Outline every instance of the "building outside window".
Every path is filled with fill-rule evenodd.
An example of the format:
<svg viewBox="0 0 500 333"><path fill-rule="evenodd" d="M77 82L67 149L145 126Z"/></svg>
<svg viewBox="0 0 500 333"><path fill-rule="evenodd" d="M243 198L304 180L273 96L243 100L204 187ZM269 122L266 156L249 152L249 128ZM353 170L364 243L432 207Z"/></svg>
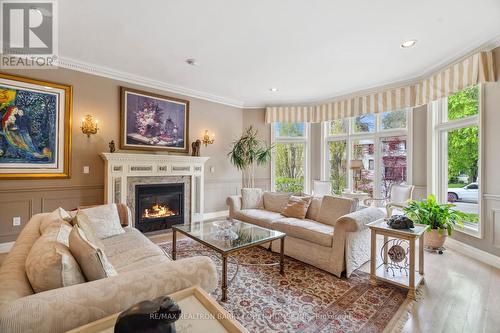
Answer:
<svg viewBox="0 0 500 333"><path fill-rule="evenodd" d="M377 198L384 198L388 196L391 184L407 182L409 173L408 169L408 130L411 117L407 109L377 114L370 114L327 122L323 126L323 161L322 175L324 179L332 181L332 193L339 194L345 190L354 190L356 173L350 170L350 164L352 160L361 160L363 167L361 171L361 178L358 182L358 190Z"/></svg>
<svg viewBox="0 0 500 333"><path fill-rule="evenodd" d="M274 123L271 130L272 142L274 146L271 165L272 173L272 190L280 192L309 192L309 150L308 146L309 140L309 128L308 124L302 123Z"/></svg>

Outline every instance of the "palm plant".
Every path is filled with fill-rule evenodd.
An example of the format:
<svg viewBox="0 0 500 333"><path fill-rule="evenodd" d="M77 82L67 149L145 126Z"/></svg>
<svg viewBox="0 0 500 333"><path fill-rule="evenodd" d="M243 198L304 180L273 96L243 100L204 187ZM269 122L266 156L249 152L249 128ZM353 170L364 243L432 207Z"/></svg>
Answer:
<svg viewBox="0 0 500 333"><path fill-rule="evenodd" d="M267 146L264 141L257 138L258 131L249 126L245 131L241 137L233 142L231 151L227 154L231 162L237 169L242 171L243 175L243 181L244 187L255 187L255 169L256 165L264 165L270 162L272 146Z"/></svg>
<svg viewBox="0 0 500 333"><path fill-rule="evenodd" d="M434 195L429 195L426 200L418 201L411 201L408 206L404 210L406 215L411 219L420 224L430 225L431 229L437 229L440 236L445 229L450 237L456 223L462 228L463 228L465 221L470 221L478 217L468 214L452 209L450 209L456 205L450 204L439 204Z"/></svg>

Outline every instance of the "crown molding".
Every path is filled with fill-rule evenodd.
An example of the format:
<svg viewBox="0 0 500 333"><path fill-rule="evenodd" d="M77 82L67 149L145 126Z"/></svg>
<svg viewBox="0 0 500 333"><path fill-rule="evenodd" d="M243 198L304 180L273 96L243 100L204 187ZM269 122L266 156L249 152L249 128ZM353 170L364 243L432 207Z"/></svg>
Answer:
<svg viewBox="0 0 500 333"><path fill-rule="evenodd" d="M59 57L57 61L57 66L63 68L108 78L128 83L135 84L154 89L164 90L170 92L182 95L238 108L244 108L244 102L237 100L204 92L175 85L122 71L79 61L64 57Z"/></svg>

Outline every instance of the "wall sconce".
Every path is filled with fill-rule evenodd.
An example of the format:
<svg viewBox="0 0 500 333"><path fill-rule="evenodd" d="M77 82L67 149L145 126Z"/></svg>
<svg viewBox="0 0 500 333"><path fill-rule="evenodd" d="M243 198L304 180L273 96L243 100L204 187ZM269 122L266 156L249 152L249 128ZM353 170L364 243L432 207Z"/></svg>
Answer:
<svg viewBox="0 0 500 333"><path fill-rule="evenodd" d="M82 125L81 127L82 133L87 135L88 138L92 134L96 134L98 130L98 120L94 119L91 115L86 115L82 120Z"/></svg>
<svg viewBox="0 0 500 333"><path fill-rule="evenodd" d="M209 136L208 130L205 130L205 133L202 140L202 142L206 147L208 144L212 144L214 143L215 135L216 134L212 134L212 137Z"/></svg>

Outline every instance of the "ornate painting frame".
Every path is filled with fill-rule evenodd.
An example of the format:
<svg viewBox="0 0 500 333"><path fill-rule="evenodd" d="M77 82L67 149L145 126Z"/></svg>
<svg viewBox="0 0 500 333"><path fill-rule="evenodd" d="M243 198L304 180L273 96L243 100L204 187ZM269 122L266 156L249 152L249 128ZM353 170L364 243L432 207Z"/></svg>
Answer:
<svg viewBox="0 0 500 333"><path fill-rule="evenodd" d="M0 179L62 179L71 177L72 125L72 86L68 85L3 73L0 73Z"/></svg>
<svg viewBox="0 0 500 333"><path fill-rule="evenodd" d="M189 101L120 86L121 104L120 135L120 149L159 151L172 152L188 154L189 150Z"/></svg>

